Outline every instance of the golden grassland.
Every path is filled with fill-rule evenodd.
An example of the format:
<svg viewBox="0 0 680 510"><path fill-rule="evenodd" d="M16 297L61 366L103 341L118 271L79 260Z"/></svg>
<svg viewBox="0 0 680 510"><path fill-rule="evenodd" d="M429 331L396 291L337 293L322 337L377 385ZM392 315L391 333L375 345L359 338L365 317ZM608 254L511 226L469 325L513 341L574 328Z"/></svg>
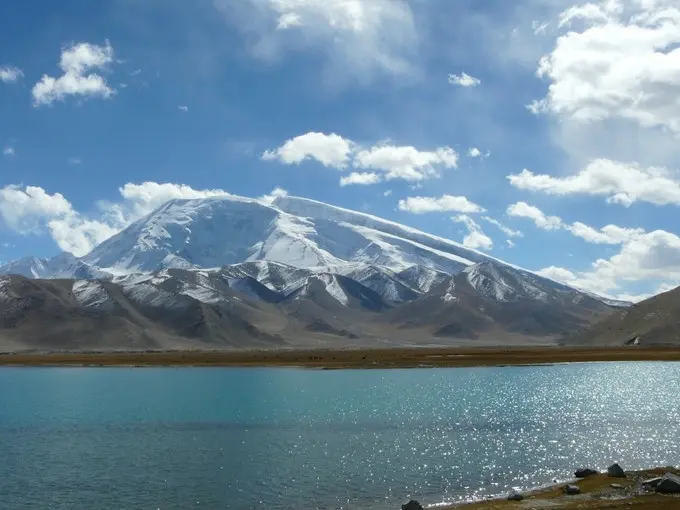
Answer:
<svg viewBox="0 0 680 510"><path fill-rule="evenodd" d="M410 368L421 367L462 367L542 364L573 362L623 361L680 361L680 347L616 347L596 348L574 347L544 347L432 348L427 347L409 348L319 350L200 351L174 351L58 353L24 353L0 354L0 365L24 365L39 366L62 365L113 366L217 366L250 367L254 366L323 368L328 369Z"/></svg>

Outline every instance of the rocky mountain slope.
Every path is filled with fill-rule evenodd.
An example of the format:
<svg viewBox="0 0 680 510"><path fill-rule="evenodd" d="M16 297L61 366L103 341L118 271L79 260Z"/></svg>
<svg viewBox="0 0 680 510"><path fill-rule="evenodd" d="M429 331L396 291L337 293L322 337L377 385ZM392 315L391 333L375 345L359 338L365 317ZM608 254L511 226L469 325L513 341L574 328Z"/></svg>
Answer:
<svg viewBox="0 0 680 510"><path fill-rule="evenodd" d="M0 345L60 348L127 348L166 348L170 346L244 346L303 345L327 341L336 346L356 343L364 345L484 342L498 343L549 342L585 327L613 310L602 300L465 247L457 243L366 214L355 212L302 198L280 197L272 203L240 197L170 201L104 242L81 259L65 253L49 260L25 258L0 268L0 274L22 275L2 279Z"/></svg>
<svg viewBox="0 0 680 510"><path fill-rule="evenodd" d="M103 350L192 349L427 345L552 343L571 330L581 328L610 313L610 306L567 288L553 289L554 284L486 261L455 275L447 277L430 289L422 292L398 275L365 269L359 276L369 276L364 283L342 274L300 269L274 262L256 261L210 270L167 269L152 273L136 273L107 280L65 279L39 280L16 275L0 276L0 350Z"/></svg>
<svg viewBox="0 0 680 510"><path fill-rule="evenodd" d="M567 338L564 343L569 344L604 345L680 345L680 287L655 296L625 309L618 310L603 320L584 330Z"/></svg>

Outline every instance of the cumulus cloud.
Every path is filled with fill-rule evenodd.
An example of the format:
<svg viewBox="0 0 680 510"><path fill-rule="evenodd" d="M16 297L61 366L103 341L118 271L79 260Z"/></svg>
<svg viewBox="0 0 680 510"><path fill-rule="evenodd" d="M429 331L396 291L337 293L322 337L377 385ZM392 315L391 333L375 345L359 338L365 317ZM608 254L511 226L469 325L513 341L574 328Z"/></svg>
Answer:
<svg viewBox="0 0 680 510"><path fill-rule="evenodd" d="M40 187L28 186L24 188L14 185L10 185L0 189L0 214L9 228L21 233L29 233L35 230L39 219L43 217L50 217L66 215L73 212L70 202L58 193L51 195Z"/></svg>
<svg viewBox="0 0 680 510"><path fill-rule="evenodd" d="M488 216L482 216L482 219L495 226L501 230L505 234L510 237L522 237L523 235L522 231L511 229L513 228L508 227L497 220Z"/></svg>
<svg viewBox="0 0 680 510"><path fill-rule="evenodd" d="M555 177L543 174L535 174L525 168L521 173L507 176L511 185L519 189L541 192L552 195L597 195L607 197L608 202L621 204L627 206L639 201L649 202L659 205L680 204L680 176L664 168L655 167L643 168L633 163L623 163L605 159L595 159L577 174L565 177Z"/></svg>
<svg viewBox="0 0 680 510"><path fill-rule="evenodd" d="M475 87L481 84L481 80L465 73L464 71L459 75L453 74L449 74L448 78L448 82L453 85L464 87Z"/></svg>
<svg viewBox="0 0 680 510"><path fill-rule="evenodd" d="M581 222L577 222L567 227L572 234L585 240L590 243L597 244L609 244L613 245L622 244L637 236L644 234L644 230L639 228L625 228L610 224L605 226L598 230Z"/></svg>
<svg viewBox="0 0 680 510"><path fill-rule="evenodd" d="M350 185L370 185L375 184L381 181L382 179L380 175L374 172L353 172L348 175L341 178L339 182L342 187Z"/></svg>
<svg viewBox="0 0 680 510"><path fill-rule="evenodd" d="M621 292L624 286L632 282L659 281L661 290L672 282L680 282L680 238L676 234L661 230L646 232L636 228L634 233L620 233L612 234L613 229L609 229L607 244L620 244L621 248L616 254L607 259L597 259L587 270L576 271L560 267L550 266L537 272L542 275L578 288L619 299L628 299L632 295ZM603 242L603 237L590 242ZM606 226L602 231L608 231Z"/></svg>
<svg viewBox="0 0 680 510"><path fill-rule="evenodd" d="M99 70L105 70L114 60L114 54L113 49L107 40L104 46L87 43L73 44L62 50L59 66L63 72L62 76L55 78L45 74L33 88L32 93L35 106L48 105L58 100L62 101L68 96L95 97L110 98L115 94L115 90L108 85L104 77L92 71Z"/></svg>
<svg viewBox="0 0 680 510"><path fill-rule="evenodd" d="M398 206L399 210L417 214L421 214L435 212L450 212L473 213L484 212L483 208L467 199L463 196L444 195L440 197L409 197L399 201Z"/></svg>
<svg viewBox="0 0 680 510"><path fill-rule="evenodd" d="M419 181L439 176L437 167L450 168L456 168L458 163L458 154L449 147L440 147L433 151L422 151L410 146L397 146L385 144L372 147L368 149L361 150L355 154L354 166L358 168L379 170L385 172L385 180L402 179L408 181Z"/></svg>
<svg viewBox="0 0 680 510"><path fill-rule="evenodd" d="M550 81L547 96L533 103L531 110L583 122L619 119L632 121L643 127L659 127L680 135L680 103L676 100L680 93L680 7L675 0L598 0L574 6L562 12L558 27L565 31L558 38L552 51L541 58L537 71L538 76Z"/></svg>
<svg viewBox="0 0 680 510"><path fill-rule="evenodd" d="M145 182L140 184L129 183L119 189L122 200L118 202L100 202L98 211L89 215L83 214L75 210L70 202L60 193L51 194L39 187L10 185L0 189L0 216L8 227L23 235L37 234L47 231L60 249L81 256L87 253L95 246L121 230L135 220L147 214L171 199L204 198L214 196L228 196L224 190L195 190L189 186L170 183Z"/></svg>
<svg viewBox="0 0 680 510"><path fill-rule="evenodd" d="M231 0L214 0L215 5L236 28L246 33L253 54L267 60L275 60L288 53L303 51L324 52L327 74L331 74L334 82L351 77L367 83L377 74L406 75L413 72L412 58L418 45L418 38L412 12L406 0L251 0L236 3Z"/></svg>
<svg viewBox="0 0 680 510"><path fill-rule="evenodd" d="M15 155L16 152L14 148L10 146L6 146L5 148L4 146L2 153L6 156L11 156Z"/></svg>
<svg viewBox="0 0 680 510"><path fill-rule="evenodd" d="M461 214L451 218L455 222L464 224L468 231L468 234L464 237L463 244L464 246L472 249L491 250L493 247L493 240L485 234L479 224L475 222L472 218L464 214Z"/></svg>
<svg viewBox="0 0 680 510"><path fill-rule="evenodd" d="M188 106L184 105L180 105L179 104L178 109L183 112L188 112L189 109Z"/></svg>
<svg viewBox="0 0 680 510"><path fill-rule="evenodd" d="M511 216L527 218L533 221L538 228L545 230L556 230L562 228L563 224L561 218L544 214L541 210L524 202L517 202L517 203L510 205L507 210L507 214Z"/></svg>
<svg viewBox="0 0 680 510"><path fill-rule="evenodd" d="M13 83L19 80L24 74L22 70L16 67L12 66L0 66L0 81L7 83Z"/></svg>
<svg viewBox="0 0 680 510"><path fill-rule="evenodd" d="M265 160L277 160L286 164L298 164L307 159L313 159L328 167L341 169L346 167L354 147L353 142L333 133L328 135L317 132L309 132L286 141L282 146L276 149L265 151L261 157Z"/></svg>
<svg viewBox="0 0 680 510"><path fill-rule="evenodd" d="M308 159L316 160L325 166L343 170L350 166L355 169L366 170L365 172L354 172L340 179L340 186L356 184L365 185L397 179L413 182L439 177L441 168L457 168L459 154L448 146L441 147L431 150L421 150L411 146L399 146L388 143L381 143L365 148L354 142L339 135L310 132L288 140L277 149L265 151L261 157L265 160L277 160L285 164L297 164Z"/></svg>

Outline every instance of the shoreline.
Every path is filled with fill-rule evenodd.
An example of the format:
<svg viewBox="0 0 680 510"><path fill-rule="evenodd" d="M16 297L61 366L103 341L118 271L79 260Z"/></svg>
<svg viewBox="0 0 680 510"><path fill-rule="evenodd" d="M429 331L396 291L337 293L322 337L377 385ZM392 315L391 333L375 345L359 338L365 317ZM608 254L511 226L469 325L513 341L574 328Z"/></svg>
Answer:
<svg viewBox="0 0 680 510"><path fill-rule="evenodd" d="M585 362L664 361L680 361L680 346L674 347L437 347L425 347L358 349L253 350L245 351L136 351L114 352L21 352L0 354L0 366L101 366L140 367L163 366L212 367L278 367L328 369L444 368L459 367L510 366L527 366Z"/></svg>
<svg viewBox="0 0 680 510"><path fill-rule="evenodd" d="M546 508L563 509L625 509L648 510L657 509L661 510L680 509L680 494L662 494L650 489L644 489L643 481L662 476L666 473L680 475L680 469L671 466L625 472L626 477L611 477L604 473L540 487L522 492L522 501L512 501L504 497L428 508L425 510L503 510L509 508L524 508L529 510ZM566 495L563 488L567 485L577 486L581 492L577 495Z"/></svg>

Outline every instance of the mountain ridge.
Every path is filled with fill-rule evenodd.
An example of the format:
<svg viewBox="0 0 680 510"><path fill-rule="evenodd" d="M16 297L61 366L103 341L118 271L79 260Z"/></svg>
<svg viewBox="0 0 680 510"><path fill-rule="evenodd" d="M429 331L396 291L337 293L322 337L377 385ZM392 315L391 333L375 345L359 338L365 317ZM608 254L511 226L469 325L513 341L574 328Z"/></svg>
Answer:
<svg viewBox="0 0 680 510"><path fill-rule="evenodd" d="M80 277L89 273L92 279L124 275L133 272L150 272L170 268L212 268L258 260L269 260L299 267L339 267L354 263L384 267L395 272L405 271L414 266L446 274L454 274L476 263L487 260L529 273L535 273L447 239L371 215L300 197L278 197L271 203L256 199L233 196L198 199L175 199L167 202L94 248L91 252L79 258L63 253L51 259L25 258L0 266L0 274L20 274L33 278ZM78 266L79 274L73 269L60 267L59 257L66 257ZM220 219L225 221L220 223L223 240L214 239L216 224ZM324 237L316 227L329 229L326 222L333 222L335 228ZM226 236L236 231L242 238ZM195 223L199 228L194 232L189 226ZM307 257L298 252L310 251ZM199 230L206 226L207 233ZM203 235L209 238L196 240Z"/></svg>
<svg viewBox="0 0 680 510"><path fill-rule="evenodd" d="M448 343L463 342L551 342L584 328L613 310L603 300L446 239L367 214L297 197L280 197L271 202L234 196L171 200L108 239L80 258L64 253L50 260L27 258L0 267L0 273L17 272L34 279L36 287L11 283L12 288L38 293L47 304L56 296L48 279L72 281L67 300L60 298L52 308L39 308L26 313L38 324L40 313L54 321L53 310L60 309L58 317L70 317L88 332L107 317L100 327L119 328L139 344L207 346L213 341L224 347L290 344L333 340L343 346L349 342L413 344L425 339ZM16 293L0 302L0 314L5 314L24 298Z"/></svg>

